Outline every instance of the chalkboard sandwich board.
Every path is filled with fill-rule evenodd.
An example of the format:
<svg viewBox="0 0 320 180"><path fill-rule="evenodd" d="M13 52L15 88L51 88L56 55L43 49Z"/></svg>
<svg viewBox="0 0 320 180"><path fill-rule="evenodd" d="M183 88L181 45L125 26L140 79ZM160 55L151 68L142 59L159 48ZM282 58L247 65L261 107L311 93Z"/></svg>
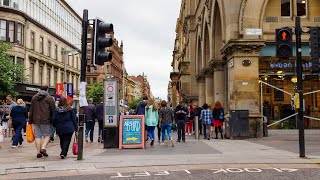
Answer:
<svg viewBox="0 0 320 180"><path fill-rule="evenodd" d="M125 116L120 116L120 124L119 143L119 149L126 148L144 148L145 143L144 138L145 125L144 120L144 116L142 115L123 115Z"/></svg>

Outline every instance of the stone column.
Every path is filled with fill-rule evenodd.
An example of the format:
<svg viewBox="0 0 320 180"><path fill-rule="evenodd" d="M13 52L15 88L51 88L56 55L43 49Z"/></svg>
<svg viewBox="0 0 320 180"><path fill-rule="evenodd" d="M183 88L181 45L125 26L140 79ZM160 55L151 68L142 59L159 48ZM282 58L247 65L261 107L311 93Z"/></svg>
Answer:
<svg viewBox="0 0 320 180"><path fill-rule="evenodd" d="M58 68L57 75L57 83L64 83L62 82L61 81L61 68Z"/></svg>
<svg viewBox="0 0 320 180"><path fill-rule="evenodd" d="M31 77L30 72L30 60L28 52L25 57L25 64L24 62L25 69L23 73L25 80L23 81L28 83L26 84L30 84L33 82L30 82L30 75Z"/></svg>
<svg viewBox="0 0 320 180"><path fill-rule="evenodd" d="M205 89L206 91L205 84L205 78L203 77L198 77L197 79L198 85L199 95L198 93L199 99L199 106L202 106L206 101L206 94Z"/></svg>
<svg viewBox="0 0 320 180"><path fill-rule="evenodd" d="M39 85L40 81L39 83L40 79L40 76L42 76L42 74L39 74L39 60L36 60L34 67L34 84L35 84Z"/></svg>
<svg viewBox="0 0 320 180"><path fill-rule="evenodd" d="M212 71L208 71L205 75L205 103L209 104L207 105L212 105L214 102L213 85L213 75Z"/></svg>
<svg viewBox="0 0 320 180"><path fill-rule="evenodd" d="M176 86L178 82L174 81L173 80L171 84L172 86L171 90L172 92L171 91L172 97L172 106L173 110L178 104L177 102L178 100L177 95L177 91Z"/></svg>
<svg viewBox="0 0 320 180"><path fill-rule="evenodd" d="M226 105L224 104L226 97L225 89L226 91L225 84L225 75L223 67L223 63L222 60L219 62L217 62L213 64L214 72L214 77L213 84L214 82L213 88L214 86L214 100L216 101L220 101L220 102L224 108Z"/></svg>
<svg viewBox="0 0 320 180"><path fill-rule="evenodd" d="M43 85L48 85L50 88L50 85L47 79L47 70L48 72L47 67L47 63L45 63L43 67L43 76L42 74L43 78Z"/></svg>
<svg viewBox="0 0 320 180"><path fill-rule="evenodd" d="M259 40L243 41L238 41L230 41L223 47L222 51L224 55L227 59L228 65L228 100L230 109L237 110L249 110L249 132L251 137L256 137L254 136L262 137L262 121L260 111L260 107L259 84L258 82L259 78L259 55L260 49L264 46L264 42ZM260 124L260 131L258 135L256 132L256 125L259 120Z"/></svg>

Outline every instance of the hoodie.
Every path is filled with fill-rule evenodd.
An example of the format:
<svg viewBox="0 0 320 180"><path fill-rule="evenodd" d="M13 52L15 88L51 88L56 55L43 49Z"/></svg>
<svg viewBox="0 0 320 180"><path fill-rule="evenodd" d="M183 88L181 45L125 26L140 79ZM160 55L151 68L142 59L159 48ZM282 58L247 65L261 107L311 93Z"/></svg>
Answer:
<svg viewBox="0 0 320 180"><path fill-rule="evenodd" d="M57 134L69 134L77 131L78 128L77 124L77 120L76 115L73 110L69 110L64 107L58 107L55 111L52 118L52 123L53 125L56 129Z"/></svg>
<svg viewBox="0 0 320 180"><path fill-rule="evenodd" d="M145 108L147 104L147 101L141 101L138 105L136 109L136 114L139 115L145 115Z"/></svg>
<svg viewBox="0 0 320 180"><path fill-rule="evenodd" d="M49 95L47 91L42 90L32 97L31 104L29 119L29 123L40 124L50 124L51 118L55 109L55 103L54 99L50 96Z"/></svg>

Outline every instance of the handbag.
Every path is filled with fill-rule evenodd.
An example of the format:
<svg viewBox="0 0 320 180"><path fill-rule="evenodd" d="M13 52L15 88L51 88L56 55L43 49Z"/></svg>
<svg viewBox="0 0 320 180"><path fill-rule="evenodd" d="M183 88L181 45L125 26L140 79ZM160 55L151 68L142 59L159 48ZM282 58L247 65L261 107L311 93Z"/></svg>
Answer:
<svg viewBox="0 0 320 180"><path fill-rule="evenodd" d="M27 142L32 143L35 139L35 138L32 126L31 124L27 123L26 130L26 136Z"/></svg>
<svg viewBox="0 0 320 180"><path fill-rule="evenodd" d="M78 144L77 139L75 134L72 148L73 155L77 155L78 153Z"/></svg>

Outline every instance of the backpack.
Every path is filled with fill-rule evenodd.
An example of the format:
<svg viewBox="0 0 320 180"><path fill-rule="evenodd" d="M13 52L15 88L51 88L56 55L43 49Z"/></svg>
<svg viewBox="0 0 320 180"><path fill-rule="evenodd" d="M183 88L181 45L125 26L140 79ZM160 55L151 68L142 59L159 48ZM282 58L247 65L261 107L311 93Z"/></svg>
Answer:
<svg viewBox="0 0 320 180"><path fill-rule="evenodd" d="M221 120L224 120L224 114L222 109L219 116L220 121Z"/></svg>

